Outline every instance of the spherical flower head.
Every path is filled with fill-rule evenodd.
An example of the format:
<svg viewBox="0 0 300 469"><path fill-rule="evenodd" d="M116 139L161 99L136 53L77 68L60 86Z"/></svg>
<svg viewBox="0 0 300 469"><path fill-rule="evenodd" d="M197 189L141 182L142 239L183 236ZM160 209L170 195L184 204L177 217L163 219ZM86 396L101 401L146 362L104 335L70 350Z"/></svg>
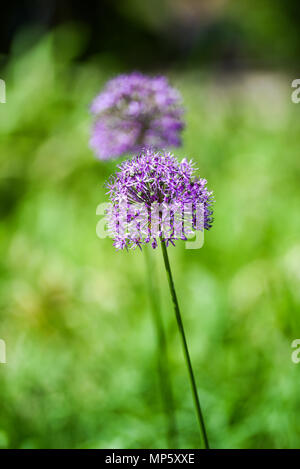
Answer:
<svg viewBox="0 0 300 469"><path fill-rule="evenodd" d="M149 243L156 248L160 239L168 245L179 239L186 240L198 230L210 229L213 221L212 214L213 197L206 187L207 180L195 177L196 170L192 161L184 159L180 162L169 152L162 152L147 148L131 159L125 161L119 166L117 171L106 184L111 202L106 214L109 233L114 238L114 246L118 249L133 249Z"/></svg>
<svg viewBox="0 0 300 469"><path fill-rule="evenodd" d="M118 157L126 153L132 153L143 147L150 146L158 148L164 148L172 146L176 147L181 145L180 135L184 125L182 118L183 110L180 93L170 85L164 76L150 77L136 72L128 75L123 74L109 81L102 92L94 100L91 105L91 112L95 117L90 144L99 159L107 159Z"/></svg>

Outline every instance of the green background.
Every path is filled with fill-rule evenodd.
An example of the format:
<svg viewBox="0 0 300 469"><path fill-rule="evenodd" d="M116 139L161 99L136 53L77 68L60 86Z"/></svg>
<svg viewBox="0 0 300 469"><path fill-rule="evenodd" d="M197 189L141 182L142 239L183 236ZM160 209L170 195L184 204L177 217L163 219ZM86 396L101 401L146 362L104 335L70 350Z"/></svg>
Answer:
<svg viewBox="0 0 300 469"><path fill-rule="evenodd" d="M46 34L28 48L23 47L31 32L27 30L17 34L4 70L7 89L7 104L0 104L0 214L0 337L7 342L7 364L0 364L0 447L27 448L163 448L167 446L165 421L158 382L156 338L151 315L144 255L137 251L115 252L111 239L98 239L96 235L96 206L107 199L103 184L117 163L97 161L88 146L91 119L87 107L107 79L127 69L114 57L105 55L76 61L84 35L69 25ZM179 157L193 158L215 196L215 222L211 231L205 233L204 248L189 251L181 241L169 252L211 446L219 448L300 448L300 366L291 361L291 342L300 336L300 259L299 120L300 106L291 102L291 82L296 76L287 70L248 69L230 74L207 67L187 66L156 70L149 65L151 74L161 70L181 92L184 100L186 121L182 148L173 152ZM154 265L153 278L158 287L161 312L167 333L171 377L175 395L178 448L198 448L199 444L197 424L160 250L151 252Z"/></svg>

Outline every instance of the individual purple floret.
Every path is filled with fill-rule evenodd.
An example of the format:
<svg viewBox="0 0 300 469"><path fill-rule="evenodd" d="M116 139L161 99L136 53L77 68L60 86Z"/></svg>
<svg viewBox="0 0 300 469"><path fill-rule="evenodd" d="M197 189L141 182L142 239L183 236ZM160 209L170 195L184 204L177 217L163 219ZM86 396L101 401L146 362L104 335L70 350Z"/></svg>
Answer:
<svg viewBox="0 0 300 469"><path fill-rule="evenodd" d="M90 143L92 148L100 159L108 159L121 156L126 153L134 152L141 148L149 146L160 148L164 148L172 146L180 146L181 142L180 134L184 126L182 118L183 110L180 93L170 85L164 76L150 77L136 72L128 75L124 74L109 81L103 91L92 101L91 111L95 118Z"/></svg>
<svg viewBox="0 0 300 469"><path fill-rule="evenodd" d="M170 153L158 151L151 149L144 149L137 156L125 161L118 167L118 171L112 176L106 185L111 202L106 215L109 232L114 240L114 246L118 249L136 248L151 242L153 248L157 247L159 239L168 244L180 239L185 240L196 231L211 228L213 220L212 216L213 212L212 208L213 200L212 194L206 187L207 180L194 177L196 170L192 161L184 159L180 162Z"/></svg>

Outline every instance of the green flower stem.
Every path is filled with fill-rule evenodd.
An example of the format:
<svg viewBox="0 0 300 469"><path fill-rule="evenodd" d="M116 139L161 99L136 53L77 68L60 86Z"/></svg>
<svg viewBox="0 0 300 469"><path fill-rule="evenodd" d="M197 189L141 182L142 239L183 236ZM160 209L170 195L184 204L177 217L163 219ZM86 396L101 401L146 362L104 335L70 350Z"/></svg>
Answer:
<svg viewBox="0 0 300 469"><path fill-rule="evenodd" d="M149 293L154 326L157 339L157 360L159 376L159 381L161 390L162 402L166 418L167 432L167 438L169 449L175 449L177 446L178 435L175 414L174 398L172 390L172 387L169 370L169 362L168 358L166 337L163 323L160 312L157 288L157 283L155 280L155 271L151 257L151 253L149 253L147 247L144 249L147 268Z"/></svg>
<svg viewBox="0 0 300 469"><path fill-rule="evenodd" d="M197 418L200 430L201 438L203 442L204 448L209 449L209 444L206 431L204 420L202 413L199 399L194 375L190 357L186 339L182 320L178 302L174 284L173 280L166 246L164 242L161 242L162 251L171 295L175 312L178 327L182 343L184 355L188 371L192 392L193 397L195 406Z"/></svg>

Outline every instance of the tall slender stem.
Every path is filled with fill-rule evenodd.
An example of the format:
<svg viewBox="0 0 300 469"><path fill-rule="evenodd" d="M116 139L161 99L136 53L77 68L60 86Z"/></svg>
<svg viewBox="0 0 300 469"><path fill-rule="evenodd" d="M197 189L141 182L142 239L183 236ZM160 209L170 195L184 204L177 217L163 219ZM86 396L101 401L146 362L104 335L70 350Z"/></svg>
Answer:
<svg viewBox="0 0 300 469"><path fill-rule="evenodd" d="M198 423L199 425L201 437L205 448L209 450L209 444L207 435L203 416L197 391L196 383L193 370L185 334L182 320L178 302L173 279L170 265L166 245L162 240L161 244L165 267L168 279L169 286L174 308L178 327L182 343L184 355L187 367L194 401Z"/></svg>
<svg viewBox="0 0 300 469"><path fill-rule="evenodd" d="M167 434L168 445L170 449L176 448L177 444L177 424L176 424L174 400L169 370L169 362L168 358L166 337L163 323L160 312L157 288L156 289L157 282L155 282L155 270L146 246L144 250L148 275L148 280L149 294L154 325L157 339L157 361L159 377L159 381L161 390L162 402L166 416Z"/></svg>

